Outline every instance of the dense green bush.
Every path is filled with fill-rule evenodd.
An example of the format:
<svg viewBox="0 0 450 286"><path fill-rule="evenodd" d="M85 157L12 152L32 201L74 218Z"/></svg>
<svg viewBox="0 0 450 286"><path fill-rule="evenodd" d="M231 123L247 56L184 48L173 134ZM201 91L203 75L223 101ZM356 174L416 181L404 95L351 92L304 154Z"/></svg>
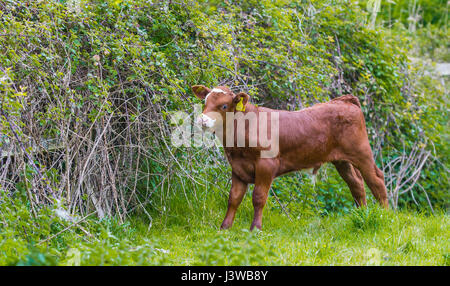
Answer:
<svg viewBox="0 0 450 286"><path fill-rule="evenodd" d="M416 25L425 26L432 24L434 25L443 26L447 25L446 21L448 21L447 15L448 11L448 2L444 0L398 0L396 1L379 1L380 5L378 13L378 17L380 17L380 21L384 21L390 24L397 22L401 23L403 25L408 26L411 22L415 22ZM360 5L370 5L370 2L377 2L375 1L362 1Z"/></svg>
<svg viewBox="0 0 450 286"><path fill-rule="evenodd" d="M427 59L431 59L438 62L449 62L450 60L448 51L449 47L448 39L449 35L448 24L448 12L449 2L442 0L405 0L393 1L365 0L360 2L361 7L369 10L375 19L376 25L390 28L394 35L398 35L407 40L410 50L409 55L415 57L419 57ZM374 13L375 9L372 8L379 4L378 12Z"/></svg>
<svg viewBox="0 0 450 286"><path fill-rule="evenodd" d="M236 91L243 90L250 94L254 103L277 108L298 109L347 93L359 96L365 114L370 138L378 164L385 170L391 202L394 206L409 206L445 208L448 201L448 149L446 129L448 119L446 95L439 79L424 75L425 67L411 64L407 59L408 39L402 35L393 35L388 28L369 26L370 13L353 1L192 1L187 2L122 0L116 1L73 1L21 1L1 0L0 5L0 93L1 149L15 156L1 157L0 188L18 192L29 200L29 208L36 212L42 204L60 201L67 206L70 213L90 214L94 212L101 217L118 214L122 223L129 212L140 210L151 219L154 213L167 214L176 209L169 201L187 201L186 206L205 205L212 191L218 191L224 201L229 184L229 167L219 149L177 148L170 145L170 115L172 111L192 111L192 105L200 102L191 95L190 86L199 83L210 86L226 84ZM299 211L323 213L347 210L351 201L347 189L334 172L313 188L293 175L278 179L273 186L285 205L289 202L288 194L292 193L300 206L290 206Z"/></svg>

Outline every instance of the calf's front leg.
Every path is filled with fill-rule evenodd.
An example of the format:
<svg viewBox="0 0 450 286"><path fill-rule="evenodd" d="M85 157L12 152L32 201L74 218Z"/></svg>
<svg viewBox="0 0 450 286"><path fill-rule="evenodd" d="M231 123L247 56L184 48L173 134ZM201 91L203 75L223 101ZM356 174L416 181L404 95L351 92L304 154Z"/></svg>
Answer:
<svg viewBox="0 0 450 286"><path fill-rule="evenodd" d="M270 185L263 184L261 185L255 185L255 187L253 193L252 199L254 210L254 217L251 225L250 230L253 230L255 227L261 230L262 228L262 219L263 209L266 203L270 186Z"/></svg>
<svg viewBox="0 0 450 286"><path fill-rule="evenodd" d="M242 201L243 197L247 190L248 184L240 180L233 172L232 177L232 186L230 191L228 203L228 207L226 215L221 226L221 229L227 229L231 227L233 223L237 209Z"/></svg>
<svg viewBox="0 0 450 286"><path fill-rule="evenodd" d="M271 184L274 178L274 173L277 167L275 162L269 159L264 160L260 160L256 165L255 172L255 187L253 191L252 199L254 210L254 216L253 221L249 230L253 230L255 227L261 230L262 228L262 219L263 209L266 203Z"/></svg>

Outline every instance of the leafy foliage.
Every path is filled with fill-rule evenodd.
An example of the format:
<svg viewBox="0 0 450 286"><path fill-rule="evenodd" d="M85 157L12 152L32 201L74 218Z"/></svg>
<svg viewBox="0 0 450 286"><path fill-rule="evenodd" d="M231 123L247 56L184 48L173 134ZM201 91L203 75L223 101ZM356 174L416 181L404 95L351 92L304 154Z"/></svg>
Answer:
<svg viewBox="0 0 450 286"><path fill-rule="evenodd" d="M4 190L1 208L1 264L50 265L55 263L80 264L139 264L166 263L156 242L147 240L133 241L128 233L118 239L116 226L125 224L130 213L144 216L149 225L159 217L163 226L183 225L189 228L202 223L216 224L219 215L215 209L225 209L230 169L220 149L170 147L170 113L181 110L191 113L198 100L191 95L190 86L199 83L210 86L228 85L235 91L247 91L254 103L270 107L297 110L350 92L360 99L377 163L385 173L392 206L438 212L447 209L449 200L448 159L448 96L445 81L420 62L411 62L407 56L424 56L448 60L447 33L443 8L442 1L422 1L423 16L413 30L403 12L409 1L399 1L387 9L383 0L377 26L371 26L371 14L365 2L316 0L310 1L164 1L98 0L64 1L47 0L29 1L0 0L0 189ZM352 200L347 188L335 171L325 167L314 184L310 178L297 174L281 177L274 182L273 190L281 202L268 208L281 213L284 205L294 219L350 212ZM206 249L220 248L217 253L206 252L194 263L243 264L262 263L261 256L271 248L244 234L250 245L245 251L256 253L253 259L220 260L221 254L236 251L226 240L212 238L202 246ZM88 223L74 227L53 213L60 208L77 218L95 214L103 219L100 224ZM356 228L363 229L378 214L351 213ZM324 259L332 250L319 244L310 247ZM83 243L79 240L87 233L100 238ZM40 242L54 235L48 252ZM242 218L251 217L251 209L243 207ZM62 237L56 234L69 226ZM129 250L133 243L139 251ZM108 219L115 216L117 221L110 223Z"/></svg>
<svg viewBox="0 0 450 286"><path fill-rule="evenodd" d="M448 151L443 132L447 116L442 88L435 79L422 79L422 69L409 65L401 44L405 39L390 36L389 31L382 28L372 29L366 24L369 13L349 0L331 4L326 1L301 2L281 1L206 2L172 3L163 1L148 5L143 1L83 1L83 5L77 6L47 0L23 3L18 6L9 1L2 1L0 30L7 31L9 37L2 37L0 60L2 67L2 137L15 152L25 148L24 161L7 162L13 170L31 170L24 189L34 186L65 197L69 205L87 214L95 204L100 214L125 213L132 201L136 203L137 186L150 185L169 194L169 183L183 175L185 188L196 188L186 173L179 173L196 151L179 149L167 150L169 128L165 122L170 111L189 109L197 100L190 96L189 86L196 83L209 85L226 84L237 90L246 90L256 103L279 108L298 109L351 91L361 99L369 128L370 138L380 163L387 164L405 152L410 152L416 142L431 152L436 160L448 165L444 154ZM439 189L448 188L448 180L435 180L449 176L442 165L428 161L420 181L426 188L434 205L441 207ZM52 140L57 140L51 153L32 156L37 146L47 145ZM413 191L418 205L428 204L421 190L415 187ZM155 175L142 181L132 177L142 170ZM23 179L23 172L8 171L8 180ZM96 201L105 202L115 197L123 202L98 205ZM215 172L225 167L223 156L220 165L209 170ZM107 191L92 195L90 186ZM170 179L165 170L177 170L177 175L170 172ZM81 208L75 202L84 200ZM148 169L151 160L154 169ZM142 198L148 199L149 191ZM100 157L107 159L94 161Z"/></svg>

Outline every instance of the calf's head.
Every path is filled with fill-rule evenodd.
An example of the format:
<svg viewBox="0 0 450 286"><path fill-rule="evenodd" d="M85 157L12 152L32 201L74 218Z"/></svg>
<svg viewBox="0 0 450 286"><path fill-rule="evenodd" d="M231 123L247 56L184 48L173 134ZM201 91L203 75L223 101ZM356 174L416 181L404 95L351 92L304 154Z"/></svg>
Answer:
<svg viewBox="0 0 450 286"><path fill-rule="evenodd" d="M249 97L246 93L242 92L235 94L226 86L219 86L212 89L206 87L202 85L192 85L192 90L197 98L205 101L205 105L202 114L197 118L197 123L205 128L214 129L221 122L225 122L225 117L227 112L233 112L238 111L237 106L241 104L245 106L248 101Z"/></svg>

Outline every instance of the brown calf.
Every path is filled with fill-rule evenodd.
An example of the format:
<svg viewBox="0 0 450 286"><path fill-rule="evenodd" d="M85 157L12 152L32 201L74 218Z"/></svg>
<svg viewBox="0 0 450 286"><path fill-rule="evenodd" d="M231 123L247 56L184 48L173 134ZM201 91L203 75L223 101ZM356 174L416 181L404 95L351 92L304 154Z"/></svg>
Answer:
<svg viewBox="0 0 450 286"><path fill-rule="evenodd" d="M229 88L222 86L211 89L197 84L191 88L198 98L206 100L203 112L199 119L201 124L215 130L217 122L222 122L222 130L230 129L225 118L228 113L237 114L240 106L244 106L243 114L251 112L256 114L265 113L269 114L278 113L278 154L272 158L262 158L261 151L265 149L259 144L255 147L248 147L249 137L249 125L246 121L245 139L247 147L228 146L224 145L226 156L232 168L232 185L229 197L227 214L220 228L226 229L232 226L236 211L241 202L249 184L255 184L252 198L254 209L254 218L250 229L256 228L261 229L262 221L262 214L273 178L292 171L313 168L314 172L324 163L331 162L347 184L357 205L366 205L366 196L364 186L364 180L375 197L382 206L388 208L387 194L382 171L376 166L368 139L364 118L358 99L351 95L342 96L325 103L321 103L299 111L288 111L257 107L249 103L249 95L242 93L234 94ZM227 132L223 132L222 142L226 142Z"/></svg>

